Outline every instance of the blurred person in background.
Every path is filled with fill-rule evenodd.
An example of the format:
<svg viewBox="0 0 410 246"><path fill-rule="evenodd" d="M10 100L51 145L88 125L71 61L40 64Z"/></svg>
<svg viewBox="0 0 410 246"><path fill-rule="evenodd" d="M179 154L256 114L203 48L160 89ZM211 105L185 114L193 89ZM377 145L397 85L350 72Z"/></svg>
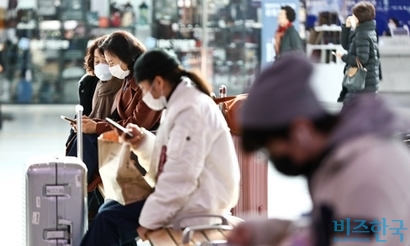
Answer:
<svg viewBox="0 0 410 246"><path fill-rule="evenodd" d="M353 14L346 19L346 23L342 25L341 44L344 49L347 50L347 54L340 52L336 52L336 56L346 63L344 73L351 67L357 67L357 60L367 69L367 73L365 81L365 89L358 91L351 91L344 89L345 91L341 93L338 101L343 101L344 104L348 102L351 98L364 93L376 95L379 87L379 68L378 39L376 31L376 23L374 19L376 12L375 7L369 2L358 2L352 9Z"/></svg>
<svg viewBox="0 0 410 246"><path fill-rule="evenodd" d="M235 245L313 245L317 246L336 245L356 245L377 246L381 240L390 245L410 245L410 193L408 187L410 176L410 152L401 139L395 137L396 134L408 130L410 126L410 121L397 115L382 98L375 99L373 95L358 95L336 115L329 114L318 100L309 82L313 72L313 65L303 56L287 56L277 61L258 76L242 108L242 115L240 122L243 130L242 141L244 149L248 151L256 151L262 149L268 154L271 162L280 173L290 176L304 175L307 179L313 206L311 214L311 224L303 238L297 231L297 224L278 220L251 221L238 225L229 236L229 242ZM350 237L361 237L363 241L343 240ZM392 228L408 228L397 231ZM351 234L353 229L361 232Z"/></svg>
<svg viewBox="0 0 410 246"><path fill-rule="evenodd" d="M296 20L296 14L294 9L289 6L283 6L280 11L278 15L278 23L279 25L276 31L274 39L274 49L276 53L276 59L290 52L303 52L302 40L301 39L298 32L295 28L292 23Z"/></svg>
<svg viewBox="0 0 410 246"><path fill-rule="evenodd" d="M390 17L387 24L387 28L383 34L385 36L392 36L392 31L393 31L400 27L400 21L393 17L391 19Z"/></svg>

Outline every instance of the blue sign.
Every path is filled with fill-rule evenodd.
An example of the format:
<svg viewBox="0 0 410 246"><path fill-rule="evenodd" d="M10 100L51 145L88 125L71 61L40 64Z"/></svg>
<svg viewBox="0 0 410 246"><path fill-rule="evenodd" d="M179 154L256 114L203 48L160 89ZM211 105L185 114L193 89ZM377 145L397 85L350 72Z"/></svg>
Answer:
<svg viewBox="0 0 410 246"><path fill-rule="evenodd" d="M410 0L367 0L370 2L376 7L376 15L377 31L380 36L387 30L387 23L390 18L395 18L400 22L400 26L406 25L410 26ZM320 12L335 12L339 13L339 19L343 22L346 17L351 14L351 10L354 5L362 0L306 0L307 14L308 23L307 24L308 27L312 27L317 17Z"/></svg>
<svg viewBox="0 0 410 246"><path fill-rule="evenodd" d="M274 47L274 42L275 33L278 27L278 23L277 18L282 6L288 5L294 9L297 15L295 20L293 24L296 30L299 30L299 4L300 6L299 0L262 0L262 36L261 42L262 58L262 67L269 63L273 62L276 55Z"/></svg>
<svg viewBox="0 0 410 246"><path fill-rule="evenodd" d="M376 242L387 242L387 240L382 238L386 235L387 231L393 231L391 235L396 235L400 237L400 242L403 242L405 236L399 231L404 230L408 230L408 228L404 228L403 220L391 220L395 224L391 226L387 223L386 218L382 218L381 221L375 219L372 221L366 222L366 220L354 220L351 222L351 218L347 218L344 220L333 220L334 233L345 233L346 237L334 237L334 242L360 241L361 242L370 242L370 237L347 237L356 234L367 234L374 233L376 237ZM352 228L351 223L357 224Z"/></svg>

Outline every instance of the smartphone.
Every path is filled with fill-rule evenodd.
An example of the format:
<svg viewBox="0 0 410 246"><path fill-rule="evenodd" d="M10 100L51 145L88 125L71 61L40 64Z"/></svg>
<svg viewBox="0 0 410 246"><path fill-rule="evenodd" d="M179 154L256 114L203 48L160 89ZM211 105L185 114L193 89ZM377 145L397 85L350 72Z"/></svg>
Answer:
<svg viewBox="0 0 410 246"><path fill-rule="evenodd" d="M120 125L118 123L111 119L107 117L104 119L113 126L119 130L125 133L128 138L132 138L133 136L134 135L127 130L127 129Z"/></svg>
<svg viewBox="0 0 410 246"><path fill-rule="evenodd" d="M61 115L60 118L70 123L76 124L76 120L74 119L72 119L63 115Z"/></svg>

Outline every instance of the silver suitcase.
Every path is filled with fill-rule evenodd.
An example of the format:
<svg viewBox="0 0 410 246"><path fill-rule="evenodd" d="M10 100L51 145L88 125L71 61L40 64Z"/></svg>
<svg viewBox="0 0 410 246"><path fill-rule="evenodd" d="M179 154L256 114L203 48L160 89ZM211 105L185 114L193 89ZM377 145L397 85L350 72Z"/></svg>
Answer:
<svg viewBox="0 0 410 246"><path fill-rule="evenodd" d="M78 157L36 157L32 158L27 161L26 183L26 246L78 246L87 228L87 168L81 159L82 155L82 134L78 134ZM82 132L81 123L82 107L77 107L77 120L78 132Z"/></svg>

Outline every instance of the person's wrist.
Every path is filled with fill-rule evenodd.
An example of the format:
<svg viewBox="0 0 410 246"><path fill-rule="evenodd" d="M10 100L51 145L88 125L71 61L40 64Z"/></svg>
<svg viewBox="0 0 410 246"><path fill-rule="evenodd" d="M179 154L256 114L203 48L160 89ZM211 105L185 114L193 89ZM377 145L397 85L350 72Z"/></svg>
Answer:
<svg viewBox="0 0 410 246"><path fill-rule="evenodd" d="M132 145L133 150L134 149L138 149L146 140L145 128L140 128L140 133L138 136L137 142L136 140Z"/></svg>
<svg viewBox="0 0 410 246"><path fill-rule="evenodd" d="M93 132L96 133L97 131L97 122L93 121L92 120L93 124Z"/></svg>

